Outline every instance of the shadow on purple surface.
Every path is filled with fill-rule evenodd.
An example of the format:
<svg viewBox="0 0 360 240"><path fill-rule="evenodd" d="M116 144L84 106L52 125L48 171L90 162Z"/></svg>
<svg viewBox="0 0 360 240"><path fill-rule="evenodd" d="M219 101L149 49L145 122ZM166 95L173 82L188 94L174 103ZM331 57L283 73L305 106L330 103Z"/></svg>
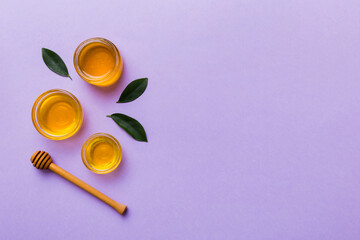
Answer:
<svg viewBox="0 0 360 240"><path fill-rule="evenodd" d="M111 97L111 98L115 97L115 94L119 95L116 97L120 97L121 92L120 91L121 88L125 88L127 80L127 74L125 62L124 64L123 71L121 76L120 77L117 82L112 85L105 87L99 87L88 83L84 81L82 81L84 85L88 88L89 92L99 94L104 96L102 97ZM113 99L115 103L118 99Z"/></svg>
<svg viewBox="0 0 360 240"><path fill-rule="evenodd" d="M88 125L89 127L88 120L89 122L88 117L86 113L84 113L84 117L82 125L78 132L70 138L58 141L55 141L44 138L41 138L41 141L39 141L39 145L42 146L43 150L48 151L45 149L48 149L49 154L56 160L57 156L52 154L52 152L56 152L60 150L61 151L65 153L73 154L73 150L74 151L78 150L79 154L79 158L80 157L81 149L83 143L88 136L84 136L88 131Z"/></svg>
<svg viewBox="0 0 360 240"><path fill-rule="evenodd" d="M97 181L101 183L101 184L106 183L113 183L116 179L116 181L120 181L123 177L125 180L125 176L127 172L126 161L127 163L126 156L123 152L123 154L122 159L120 164L119 165L113 172L105 174L93 174L96 179L95 181Z"/></svg>
<svg viewBox="0 0 360 240"><path fill-rule="evenodd" d="M88 198L97 199L94 201L99 201L101 204L105 204L113 210L114 210L114 214L118 214L112 207L102 202L101 200L81 189L77 186L66 179L49 170L40 170L35 168L31 166L31 162L29 159L29 167L33 168L34 172L34 174L38 175L40 179L39 186L37 187L41 187L41 182L57 181L62 182L59 184L64 184L70 186L68 187L72 189L71 191L77 191L81 192L81 194L87 195L90 197ZM103 175L95 174L94 175L101 179L105 176L106 181L111 181L122 173L119 171L119 167L111 173ZM125 211L122 215L124 217L129 215L128 212L128 206ZM94 188L96 189L108 196L111 197L111 196L101 190L103 189ZM84 179L78 178L82 181ZM118 200L116 199L112 198L116 201ZM69 172L72 174L70 171Z"/></svg>

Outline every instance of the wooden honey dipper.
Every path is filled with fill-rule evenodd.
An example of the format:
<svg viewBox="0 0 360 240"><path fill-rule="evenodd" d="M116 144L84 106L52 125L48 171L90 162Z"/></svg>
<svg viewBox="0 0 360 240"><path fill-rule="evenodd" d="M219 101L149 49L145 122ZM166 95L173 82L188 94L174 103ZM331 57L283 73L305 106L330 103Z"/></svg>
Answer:
<svg viewBox="0 0 360 240"><path fill-rule="evenodd" d="M89 185L82 181L53 163L52 159L48 153L44 151L37 151L32 155L31 160L33 166L39 169L49 169L54 172L88 192L99 199L103 201L109 205L121 214L123 214L126 212L127 206L117 202L110 198L105 195Z"/></svg>

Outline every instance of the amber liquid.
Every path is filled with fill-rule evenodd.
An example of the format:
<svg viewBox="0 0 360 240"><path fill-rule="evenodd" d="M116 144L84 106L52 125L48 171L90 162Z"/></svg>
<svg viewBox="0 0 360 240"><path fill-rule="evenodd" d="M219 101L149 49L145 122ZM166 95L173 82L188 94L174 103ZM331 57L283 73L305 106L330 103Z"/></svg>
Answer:
<svg viewBox="0 0 360 240"><path fill-rule="evenodd" d="M116 61L116 57L108 46L102 43L95 42L89 44L83 48L79 56L79 66L82 71L87 77L91 78L95 81L97 78L100 82L104 78L111 74L114 69Z"/></svg>
<svg viewBox="0 0 360 240"><path fill-rule="evenodd" d="M86 147L85 152L85 156L89 165L93 168L97 170L102 171L110 169L114 167L118 162L119 157L120 153L118 148L115 142L111 139L104 136L100 136L90 140Z"/></svg>
<svg viewBox="0 0 360 240"><path fill-rule="evenodd" d="M39 105L37 112L39 126L47 133L51 135L58 136L65 135L72 132L79 127L77 123L78 123L81 114L77 110L77 108L75 100L69 96L63 93L57 93L49 96L44 99Z"/></svg>

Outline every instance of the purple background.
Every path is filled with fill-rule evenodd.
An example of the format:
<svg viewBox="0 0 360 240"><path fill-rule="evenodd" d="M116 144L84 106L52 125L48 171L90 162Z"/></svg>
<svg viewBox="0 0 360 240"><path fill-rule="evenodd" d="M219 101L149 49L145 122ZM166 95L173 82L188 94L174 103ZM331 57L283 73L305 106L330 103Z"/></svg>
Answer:
<svg viewBox="0 0 360 240"><path fill-rule="evenodd" d="M360 233L360 34L360 2L356 0L238 1L75 1L6 1L1 2L0 14L1 72L0 102L1 106L0 229L2 239L275 239L360 239ZM55 88L68 90L78 97L84 109L85 121L79 133L68 140L54 141L43 138L33 127L30 115L33 102L42 92ZM125 71L119 83L110 89L100 89L83 82L76 73L72 63L73 52L81 41L96 36L107 38L117 45L125 61ZM109 175L96 175L85 168L79 155L82 144L92 133L105 132L117 137L123 148L124 157L118 169ZM38 149L48 151L58 165L118 201L129 206L128 214L122 217L114 210L50 171L42 172L32 167L28 158ZM104 115L117 112L125 113L139 120L146 129L150 143L136 142ZM60 77L48 70L41 58L41 47L51 48L64 59L74 80ZM139 77L149 77L149 86L143 96L131 104L115 104L125 85Z"/></svg>

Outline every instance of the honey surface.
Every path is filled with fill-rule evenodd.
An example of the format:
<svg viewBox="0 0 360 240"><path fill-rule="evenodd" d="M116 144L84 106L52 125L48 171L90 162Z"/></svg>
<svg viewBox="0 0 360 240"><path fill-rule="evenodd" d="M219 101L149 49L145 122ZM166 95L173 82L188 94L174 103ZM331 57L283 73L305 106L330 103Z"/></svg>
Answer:
<svg viewBox="0 0 360 240"><path fill-rule="evenodd" d="M77 109L74 101L71 97L61 93L49 96L41 102L38 109L39 123L40 127L46 132L52 135L63 135L67 134L75 129L79 115L75 109Z"/></svg>
<svg viewBox="0 0 360 240"><path fill-rule="evenodd" d="M115 64L115 57L109 48L109 47L104 44L95 42L88 45L83 49L79 57L79 65L83 72L91 77L99 77L104 76L111 72L114 68Z"/></svg>
<svg viewBox="0 0 360 240"><path fill-rule="evenodd" d="M106 137L101 136L91 140L88 144L85 150L85 154L88 162L90 166L98 170L106 170L113 167L117 162L119 155L120 154L116 145L112 140Z"/></svg>

